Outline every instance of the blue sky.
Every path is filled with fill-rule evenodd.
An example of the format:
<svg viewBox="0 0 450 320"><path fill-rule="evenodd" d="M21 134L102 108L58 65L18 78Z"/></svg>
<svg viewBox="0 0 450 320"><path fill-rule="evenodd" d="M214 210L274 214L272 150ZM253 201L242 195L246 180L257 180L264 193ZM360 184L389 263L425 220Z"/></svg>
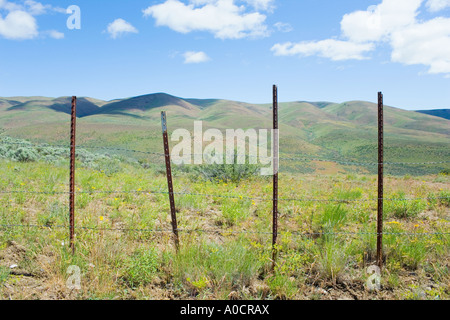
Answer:
<svg viewBox="0 0 450 320"><path fill-rule="evenodd" d="M386 104L410 110L441 108L450 108L450 0L145 0L128 1L72 0L13 1L0 0L0 96L88 96L108 100L158 92L163 92L186 98L221 98L256 103L267 103L271 101L271 85L278 84L280 101L325 101L342 102L352 100L376 101L378 91L383 91ZM67 20L72 16L65 11L71 4L80 7L81 29L68 29Z"/></svg>

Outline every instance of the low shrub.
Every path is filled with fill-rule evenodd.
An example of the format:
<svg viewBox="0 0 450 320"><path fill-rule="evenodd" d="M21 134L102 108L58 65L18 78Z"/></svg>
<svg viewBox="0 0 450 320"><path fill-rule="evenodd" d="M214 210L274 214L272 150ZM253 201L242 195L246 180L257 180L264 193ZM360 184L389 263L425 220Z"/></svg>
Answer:
<svg viewBox="0 0 450 320"><path fill-rule="evenodd" d="M260 165L255 164L251 164L247 155L244 164L239 163L236 153L234 156L234 160L232 164L227 164L224 156L224 160L222 164L216 164L218 163L190 166L179 167L181 168L179 169L187 171L191 174L192 178L196 180L200 177L206 180L214 182L223 182L238 183L243 180L259 175L260 171Z"/></svg>
<svg viewBox="0 0 450 320"><path fill-rule="evenodd" d="M123 279L132 287L137 287L141 285L145 285L151 282L156 274L157 273L159 264L158 257L156 250L154 249L145 248L141 247L136 250L125 262L125 273Z"/></svg>
<svg viewBox="0 0 450 320"><path fill-rule="evenodd" d="M416 200L412 201L406 200L407 198L404 192L399 192L394 194L390 198L393 200L384 202L384 214L389 217L393 216L400 219L405 218L413 218L417 216L421 212L425 210L427 206L427 202L423 200Z"/></svg>
<svg viewBox="0 0 450 320"><path fill-rule="evenodd" d="M3 158L19 162L31 162L42 161L53 164L63 163L70 156L70 152L69 148L49 146L35 146L26 141L7 137L3 137L0 141L0 158ZM76 151L76 159L81 162L81 166L102 172L109 176L121 170L121 163L126 162L132 162L131 160L120 157L116 155L100 154L92 153L84 149L78 148Z"/></svg>

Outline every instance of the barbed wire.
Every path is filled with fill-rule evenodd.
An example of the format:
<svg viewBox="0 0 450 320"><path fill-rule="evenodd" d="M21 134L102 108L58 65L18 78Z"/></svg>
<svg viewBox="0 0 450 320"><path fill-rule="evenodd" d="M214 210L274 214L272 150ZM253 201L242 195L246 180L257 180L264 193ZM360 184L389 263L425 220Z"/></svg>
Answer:
<svg viewBox="0 0 450 320"><path fill-rule="evenodd" d="M276 234L280 236L285 236L289 235L310 237L315 236L320 236L333 235L337 236L342 235L351 235L355 236L362 235L393 235L416 236L431 236L450 235L450 232L389 232L389 231L380 233L374 232L307 232L307 233L295 231L276 232ZM173 230L165 229L133 228L114 228L79 226L74 226L74 229L94 231L111 231L128 232L173 233ZM223 236L230 235L244 234L263 235L273 235L273 232L243 231L221 230L189 229L178 228L176 231L184 233L198 233L219 234ZM26 228L49 229L49 230L56 229L66 229L70 227L66 225L40 225L30 224L26 225L22 224L0 224L0 228L8 229L13 228Z"/></svg>
<svg viewBox="0 0 450 320"><path fill-rule="evenodd" d="M357 162L345 161L330 159L308 158L286 158L280 157L280 160L295 161L307 161L328 162L332 162L344 165L367 166L390 165L422 165L443 164L450 163L450 161L444 161L422 162L381 162L383 163L375 162Z"/></svg>
<svg viewBox="0 0 450 320"><path fill-rule="evenodd" d="M230 199L269 201L275 200L273 198L259 197L252 197L240 195L223 195L202 193L182 192L174 192L172 193L161 190L131 190L127 191L123 190L80 190L73 193L78 194L156 194L207 197ZM276 200L280 201L293 202L293 201L304 202L335 202L342 203L380 201L409 201L432 200L450 199L450 195L446 197L429 197L407 198L377 198L355 199L330 199L308 198L280 198ZM450 233L430 232L385 232L381 233L371 232L316 232L308 233L292 231L277 233L277 235L289 234L299 236L347 235L405 235L418 236L449 235ZM450 163L450 161L418 162L393 162L377 163L344 161L333 159L305 158L295 157L280 157L279 160L296 161L310 161L333 162L345 165L372 166L381 165L426 165ZM75 229L83 230L104 231L139 232L164 233L172 233L174 230L164 230L140 228L105 228L82 226L79 227L75 226ZM224 230L178 229L179 232L190 233L211 233L224 235L231 234L248 234L273 235L273 232L239 231ZM133 149L102 146L84 146L80 145L76 148L83 149L95 149L110 150L139 153L149 155L168 156L163 153L142 151ZM0 194L34 194L51 195L72 194L71 192L47 191L7 190L1 190ZM30 228L53 229L58 228L65 229L69 226L61 225L38 225L0 224L0 228L13 228L17 227ZM30 143L5 141L0 142L4 144L19 145L30 147L31 146L39 148L69 148L72 146L62 145L51 145L49 144L37 146ZM183 157L203 156L203 154L190 154ZM251 155L237 155L240 156L251 157Z"/></svg>
<svg viewBox="0 0 450 320"><path fill-rule="evenodd" d="M303 162L307 161L326 162L331 162L343 165L354 166L367 166L390 165L426 165L445 164L450 163L450 161L411 162L385 162L381 163L375 162L360 162L327 158L314 158L281 156L278 160L289 161L296 161ZM93 146L77 145L74 147L81 149L93 149L117 151L154 155L165 157L166 153L137 150L135 149L113 147L111 146ZM1 141L2 144L17 145L40 148L71 148L71 145L57 145L45 144L37 145L30 143L17 142ZM180 159L191 158L196 156L200 156L204 157L204 154L184 154L183 156L179 156ZM260 156L250 155L233 155L236 157L243 158L241 157L250 158L260 158ZM222 157L227 154L220 154L214 156ZM269 156L264 158L270 158Z"/></svg>
<svg viewBox="0 0 450 320"><path fill-rule="evenodd" d="M382 200L387 201L410 201L429 200L450 199L450 196L445 197L437 197L415 198L380 198L358 199L329 199L295 198L280 198L275 200L281 201L286 201L290 202L294 201L305 202L366 202ZM212 194L193 193L181 192L174 192L174 195L184 195L201 196L222 198L226 198L246 200L274 201L275 199L271 198L254 197L238 196L231 196Z"/></svg>
<svg viewBox="0 0 450 320"><path fill-rule="evenodd" d="M179 192L175 192L171 193L166 191L158 190L144 190L122 191L116 191L110 190L106 191L100 190L92 190L87 191L75 191L74 194L149 194L162 194L167 195L171 194L176 195L187 196L208 197L230 199L249 200L272 201L276 200L272 198L242 196L234 195L225 195L201 193ZM410 201L433 200L437 200L450 199L450 196L446 196L442 197L429 197L407 198L377 198L355 199L329 199L307 198L278 198L277 201L282 201L291 202L295 201L302 202L338 202L342 203L357 202L368 202L381 200L386 201ZM66 194L70 196L71 192L43 191L26 191L17 190L13 191L0 191L0 194L34 194L57 195Z"/></svg>
<svg viewBox="0 0 450 320"><path fill-rule="evenodd" d="M169 192L159 191L137 191L139 190L133 191L107 191L97 190L93 190L91 191L75 191L74 194L169 194ZM16 191L0 191L0 194L43 194L52 195L65 194L69 195L73 193L72 192L66 191L60 191L62 192L56 191L20 191L14 190Z"/></svg>

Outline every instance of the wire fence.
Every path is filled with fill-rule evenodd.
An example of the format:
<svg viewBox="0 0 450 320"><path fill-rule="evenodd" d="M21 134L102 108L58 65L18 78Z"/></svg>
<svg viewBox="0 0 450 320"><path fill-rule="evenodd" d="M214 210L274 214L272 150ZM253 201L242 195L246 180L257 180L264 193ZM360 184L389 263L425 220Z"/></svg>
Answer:
<svg viewBox="0 0 450 320"><path fill-rule="evenodd" d="M289 234L295 236L307 237L331 235L335 236L340 235L351 235L355 236L370 235L378 235L381 233L373 232L305 232L285 231L276 233L281 236ZM172 229L168 230L160 229L138 228L108 228L104 227L100 228L96 227L79 226L75 226L75 229L81 230L102 231L130 232L165 233L173 233ZM243 231L227 230L215 230L193 229L188 229L178 228L177 231L184 233L203 233L218 234L223 236L230 235L244 234L263 235L272 235L272 232ZM67 225L51 225L19 224L0 224L0 229L19 228L31 228L52 230L53 229L66 229L70 227ZM421 236L439 236L450 235L450 232L383 232L382 235L388 235Z"/></svg>
<svg viewBox="0 0 450 320"><path fill-rule="evenodd" d="M122 195L126 194L145 195L157 194L164 195L168 195L172 193L161 190L132 190L128 191L120 190L90 190L86 191L80 190L75 192L76 194L95 195ZM263 201L272 202L274 199L270 197L252 197L237 195L231 195L185 192L173 192L173 195L182 196L193 196L197 197ZM380 234L376 232L301 232L290 231L286 232L277 232L277 235L282 236L286 234L302 237L317 237L329 235L335 236L346 235L356 236L371 235L375 236ZM370 202L374 202L380 200L377 198L355 199L328 199L306 198L294 198L278 198L278 201L287 202L347 203ZM86 230L98 232L102 231L154 233L171 233L174 231L168 229L130 228L116 228L75 226L75 230ZM186 229L178 228L177 231L188 234L194 233L205 234L215 234L223 236L244 234L251 235L272 235L272 232L239 231L233 230L218 230ZM61 229L66 229L70 227L66 225L47 225L25 224L0 224L0 229L23 228L33 228L46 230ZM64 191L37 191L15 190L0 190L0 194L7 195L19 194L40 195L70 195L72 192ZM450 233L442 232L383 232L384 235L405 236L439 236L450 235ZM439 200L450 199L450 197L416 197L414 198L380 198L384 201L404 201Z"/></svg>
<svg viewBox="0 0 450 320"><path fill-rule="evenodd" d="M171 194L176 195L218 198L231 199L248 200L271 201L275 198L252 197L232 195L231 196L216 194L182 192L152 191L147 190L121 191L112 191L94 190L84 191L76 191L75 194L148 194L146 195L155 194L162 194L167 195ZM357 199L325 199L303 198L277 198L278 201L295 202L293 201L302 202L335 202L340 203L363 202L368 202L381 200L386 201L409 201L432 200L437 200L450 199L450 197L446 196L444 197L428 197L406 198L379 198ZM73 193L69 192L43 191L26 191L16 190L14 191L0 191L0 194L15 194L58 195L65 194L69 195Z"/></svg>
<svg viewBox="0 0 450 320"><path fill-rule="evenodd" d="M427 165L446 164L450 164L450 160L446 161L411 162L385 162L381 163L375 162L365 162L327 158L319 158L297 157L294 155L279 156L279 160L287 161L310 162L330 162L342 165L353 166L377 166L381 164L384 165ZM74 146L78 151L84 149L104 150L143 154L146 155L154 155L162 157L166 157L166 153L158 152L145 151L127 148L119 148L111 146L97 146L75 145ZM34 144L32 143L15 142L7 141L1 141L1 144L8 145L16 145L25 147L44 148L62 148L70 150L71 145ZM204 157L204 154L199 154L194 153L190 154L184 154L179 158L190 158L198 156ZM235 157L258 158L261 156L248 154L249 155L235 155ZM218 154L217 157L222 157L228 154Z"/></svg>
<svg viewBox="0 0 450 320"><path fill-rule="evenodd" d="M278 193L272 197L252 197L245 195L231 195L189 192L170 192L161 190L96 190L60 191L0 190L0 195L66 195L73 196L78 195L118 195L122 194L147 195L157 194L162 195L168 195L170 200L175 196L189 196L205 198L215 198L275 202L326 203L335 203L394 202L433 201L434 200L449 200L450 196L416 197L393 198L387 197L342 199L334 198L315 198L301 197L297 195L282 198L278 197ZM276 229L272 232L259 232L248 230L234 230L220 229L216 230L179 228L175 225L171 230L149 228L95 227L75 225L61 225L23 224L7 224L0 224L0 229L29 228L47 230L61 229L63 230L70 229L72 233L75 230L87 230L95 232L136 232L161 234L168 233L175 233L178 237L178 232L188 234L214 234L224 236L245 234L250 235L265 235L280 236L289 235L301 237L317 237L330 235L335 236L345 235L350 236L378 236L382 235L403 236L420 236L441 237L450 235L450 232L391 232L387 231L367 232L355 231L349 232L345 231L339 232L312 232L290 231L280 232ZM61 148L79 152L83 150L93 150L112 151L155 156L167 159L172 155L166 152L146 151L129 148L122 148L111 146L78 145L73 142L69 145L47 144L37 144L7 140L0 137L0 145L11 146L41 148ZM444 164L450 164L450 161L402 162L363 162L350 159L341 159L310 157L300 157L289 153L278 157L278 161L299 162L328 162L346 166L373 167L389 165L394 166L407 166L424 165L428 166ZM184 154L181 158L203 156L203 154ZM247 159L255 156L245 155ZM172 206L171 211L175 212ZM217 156L226 156L222 154Z"/></svg>

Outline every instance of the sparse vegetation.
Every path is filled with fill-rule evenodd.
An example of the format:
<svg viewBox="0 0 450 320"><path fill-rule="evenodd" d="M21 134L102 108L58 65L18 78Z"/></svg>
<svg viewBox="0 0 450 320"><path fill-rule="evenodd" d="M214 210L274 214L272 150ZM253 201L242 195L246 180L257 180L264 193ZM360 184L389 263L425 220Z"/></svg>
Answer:
<svg viewBox="0 0 450 320"><path fill-rule="evenodd" d="M107 172L83 165L79 157L77 168L77 191L85 191L76 195L76 227L76 242L76 255L72 256L68 247L67 194L3 194L0 199L0 282L9 284L0 288L0 296L17 298L48 297L57 289L59 298L94 299L188 298L203 299L318 299L330 295L336 298L347 293L341 286L354 286L359 298L402 298L411 296L409 285L412 271L414 279L427 298L448 299L450 243L448 217L448 201L444 199L411 201L386 201L384 248L386 263L382 276L382 287L389 291L367 292L361 282L366 280L365 269L374 262L376 243L376 204L369 201L352 202L345 200L374 198L376 179L369 175L335 175L331 176L280 174L280 197L343 199L342 203L280 201L280 232L276 268L271 271L271 201L256 200L272 192L271 180L250 177L236 182L193 180L190 175L177 175L174 180L176 190L193 194L175 195L180 230L203 230L199 232L181 232L181 250L176 254L172 239L167 195L140 193L101 194L95 191L110 190L138 191L167 190L166 175L132 162L117 162L117 170ZM49 164L42 159L35 162L24 162L2 159L0 167L0 190L49 191L67 191L67 163ZM449 177L440 176L442 180L433 183L434 177L389 177L386 182L390 199L431 197L442 198L448 195ZM17 263L19 270L37 274L34 279L44 290L24 289L26 277L10 276L7 267ZM81 270L81 290L70 291L65 286L69 265L78 265ZM233 198L201 196L195 194L229 195ZM6 227L15 225L38 225L43 227ZM10 245L12 239L22 248ZM433 275L433 284L425 274Z"/></svg>
<svg viewBox="0 0 450 320"><path fill-rule="evenodd" d="M158 270L159 262L157 253L155 249L142 247L136 250L125 262L125 273L123 277L124 281L133 288L150 284Z"/></svg>
<svg viewBox="0 0 450 320"><path fill-rule="evenodd" d="M0 112L0 192L15 190L20 192L0 194L0 298L31 299L328 299L348 298L369 299L449 299L450 263L449 191L448 158L448 120L426 118L422 115L386 107L385 160L393 164L386 166L385 196L393 200L384 202L385 232L383 239L385 266L381 275L381 291L366 291L367 267L374 264L376 248L376 200L376 178L376 105L365 102L318 104L302 102L280 103L280 147L281 165L279 195L286 199L318 199L322 201L279 201L279 233L276 262L272 271L272 233L271 180L259 177L258 165L232 163L197 166L173 166L176 206L180 232L180 251L176 253L172 237L164 162L161 137L159 111L170 103L168 127L191 129L192 119L203 119L210 128L268 128L272 125L269 105L253 105L221 100L185 100L162 94L116 101L100 106L81 98L77 134L77 154L76 192L76 255L72 256L68 243L68 147L36 146L43 142L55 145L68 145L69 99L43 99L37 107L33 101L22 101L18 108L11 100ZM80 267L81 290L69 290L66 285L68 266ZM441 163L435 165L395 164L395 162L426 162L431 160ZM41 122L32 118L34 108L39 108ZM115 194L101 191L122 191Z"/></svg>
<svg viewBox="0 0 450 320"><path fill-rule="evenodd" d="M385 213L389 216L393 216L397 218L412 218L416 217L419 213L425 211L427 204L427 200L420 200L408 201L405 192L401 191L396 193L391 196L392 201L387 201L385 207Z"/></svg>
<svg viewBox="0 0 450 320"><path fill-rule="evenodd" d="M334 285L336 282L345 271L349 258L346 251L347 247L344 243L336 241L336 239L332 239L331 237L327 237L323 243L316 247L317 264L317 268L320 275L323 279L330 280Z"/></svg>

